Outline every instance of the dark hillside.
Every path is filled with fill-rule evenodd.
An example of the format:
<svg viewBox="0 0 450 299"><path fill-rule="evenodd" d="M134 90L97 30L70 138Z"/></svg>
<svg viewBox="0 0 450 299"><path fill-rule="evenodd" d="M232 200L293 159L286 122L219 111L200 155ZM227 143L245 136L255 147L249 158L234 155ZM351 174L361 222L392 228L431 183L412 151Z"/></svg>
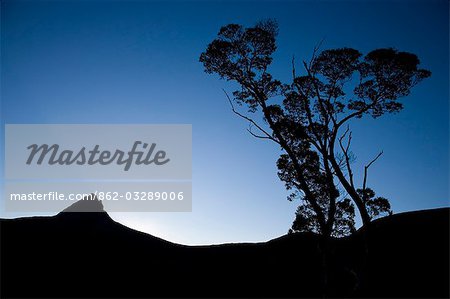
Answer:
<svg viewBox="0 0 450 299"><path fill-rule="evenodd" d="M186 246L172 243L150 235L133 230L113 221L100 205L99 212L85 213L62 212L53 217L35 217L6 220L1 220L1 297L274 297L321 297L324 293L323 286L322 261L318 236L310 234L297 234L287 235L264 243L246 244L230 244L207 246ZM399 214L375 221L369 233L367 260L364 254L366 246L364 231L359 231L352 237L334 240L330 245L331 255L328 259L327 296L350 297L449 297L449 208L440 209Z"/></svg>

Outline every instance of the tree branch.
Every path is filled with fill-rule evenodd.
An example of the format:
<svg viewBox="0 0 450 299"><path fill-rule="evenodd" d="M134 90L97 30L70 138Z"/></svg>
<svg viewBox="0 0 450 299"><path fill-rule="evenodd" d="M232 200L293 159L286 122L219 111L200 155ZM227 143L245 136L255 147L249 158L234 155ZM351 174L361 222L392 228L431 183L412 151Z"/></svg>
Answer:
<svg viewBox="0 0 450 299"><path fill-rule="evenodd" d="M363 187L363 195L366 188L367 179L368 171L369 167L383 154L383 151L381 151L370 163L365 166L364 165L364 170Z"/></svg>
<svg viewBox="0 0 450 299"><path fill-rule="evenodd" d="M258 138L269 139L277 143L280 143L274 138L265 130L252 119L249 117L238 112L235 108L230 97L227 92L223 89L223 91L225 94L228 100L232 110L235 114L244 119L250 123L250 127L252 125L254 126L266 136L263 136L257 135L251 131L251 128L246 130L249 131L251 135Z"/></svg>
<svg viewBox="0 0 450 299"><path fill-rule="evenodd" d="M252 129L252 125L250 122L249 128L247 130L253 137L261 139L267 139L272 140L276 142L273 138L273 137L258 135L253 132L252 133L251 127Z"/></svg>
<svg viewBox="0 0 450 299"><path fill-rule="evenodd" d="M323 136L323 141L319 139L319 143L321 146L323 151L325 152L327 147L328 137L329 118L329 114L327 109L324 104L322 97L321 97L319 88L317 84L315 75L311 71L311 67L314 59L315 53L317 49L315 48L312 60L311 59L309 67L305 62L303 62L305 70L307 71L308 76L312 79L312 83L314 87L316 96L317 97L317 101L319 105L319 111L322 116L324 124L324 128L325 126L327 129L327 133L326 131L324 138Z"/></svg>
<svg viewBox="0 0 450 299"><path fill-rule="evenodd" d="M353 178L353 173L351 168L350 161L349 150L352 138L352 133L353 132L349 131L349 126L347 126L347 128L343 135L339 138L339 144L344 156L347 170L349 177L350 185L354 188L355 188ZM348 133L348 139L347 144L344 148L343 142L344 137L345 138Z"/></svg>
<svg viewBox="0 0 450 299"><path fill-rule="evenodd" d="M318 52L321 47L323 42L324 42L325 38L322 38L319 42L319 43L314 46L313 52L310 62L309 68L313 67L312 66L312 64L316 57Z"/></svg>
<svg viewBox="0 0 450 299"><path fill-rule="evenodd" d="M368 105L364 108L360 110L354 112L348 115L339 121L335 127L336 132L337 134L337 129L341 126L347 121L354 117L360 116L372 108L377 104L380 99L380 97L374 99L371 104L366 104Z"/></svg>
<svg viewBox="0 0 450 299"><path fill-rule="evenodd" d="M314 129L314 125L312 121L310 107L306 105L305 106L308 116L308 120L310 123L310 128L312 128L312 131L317 141L320 148L318 148L319 151L325 153L326 149L326 135L323 140L319 137L319 135ZM308 74L308 76L312 78L313 83L317 98L322 111L322 116L325 115L325 110L323 106L322 101L318 87L315 81L315 78L311 73L310 69L304 60L303 63L304 67ZM326 124L328 120L324 117L325 121ZM312 62L311 60L310 65Z"/></svg>

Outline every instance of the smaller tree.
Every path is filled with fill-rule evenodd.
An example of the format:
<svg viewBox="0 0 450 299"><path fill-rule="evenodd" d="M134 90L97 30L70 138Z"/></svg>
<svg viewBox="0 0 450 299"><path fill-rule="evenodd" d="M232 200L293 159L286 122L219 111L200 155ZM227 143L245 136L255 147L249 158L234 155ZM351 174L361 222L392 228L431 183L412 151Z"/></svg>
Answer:
<svg viewBox="0 0 450 299"><path fill-rule="evenodd" d="M382 197L375 197L375 192L369 188L364 189L357 189L358 194L363 200L367 208L370 219L374 219L381 215L386 214L392 215L391 207L389 202L386 198Z"/></svg>
<svg viewBox="0 0 450 299"><path fill-rule="evenodd" d="M354 206L350 200L351 199L345 199L337 202L334 224L331 232L331 236L336 237L341 237L350 235L356 231L355 224L355 211ZM287 233L304 232L311 232L319 234L321 233L321 229L316 220L314 211L308 202L302 200L302 202L297 208L292 226ZM323 202L321 206L325 206Z"/></svg>

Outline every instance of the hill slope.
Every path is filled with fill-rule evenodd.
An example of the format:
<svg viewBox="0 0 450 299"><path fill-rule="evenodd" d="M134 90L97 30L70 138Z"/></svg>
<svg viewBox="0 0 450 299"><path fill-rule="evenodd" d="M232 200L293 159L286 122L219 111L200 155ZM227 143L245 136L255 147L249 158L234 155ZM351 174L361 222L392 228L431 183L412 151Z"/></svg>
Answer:
<svg viewBox="0 0 450 299"><path fill-rule="evenodd" d="M330 254L327 258L326 292L324 290L323 259L319 249L323 247L318 236L310 234L299 234L287 235L264 243L205 246L187 246L176 244L133 230L113 221L102 209L93 213L73 213L70 209L53 217L35 217L5 220L0 220L1 244L1 297L319 297L323 295L343 297L449 297L449 222L450 208L398 214L375 221L371 227L367 241L364 232L360 231L351 237L334 240L328 245Z"/></svg>

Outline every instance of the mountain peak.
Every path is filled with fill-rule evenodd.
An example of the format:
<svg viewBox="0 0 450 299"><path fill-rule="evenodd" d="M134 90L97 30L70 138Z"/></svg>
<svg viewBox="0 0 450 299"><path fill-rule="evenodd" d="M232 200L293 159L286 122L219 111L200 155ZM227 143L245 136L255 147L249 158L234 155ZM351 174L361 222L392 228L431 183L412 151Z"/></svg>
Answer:
<svg viewBox="0 0 450 299"><path fill-rule="evenodd" d="M102 202L93 194L88 195L90 196L86 196L81 200L79 200L68 207L62 211L62 213L67 212L105 212Z"/></svg>

